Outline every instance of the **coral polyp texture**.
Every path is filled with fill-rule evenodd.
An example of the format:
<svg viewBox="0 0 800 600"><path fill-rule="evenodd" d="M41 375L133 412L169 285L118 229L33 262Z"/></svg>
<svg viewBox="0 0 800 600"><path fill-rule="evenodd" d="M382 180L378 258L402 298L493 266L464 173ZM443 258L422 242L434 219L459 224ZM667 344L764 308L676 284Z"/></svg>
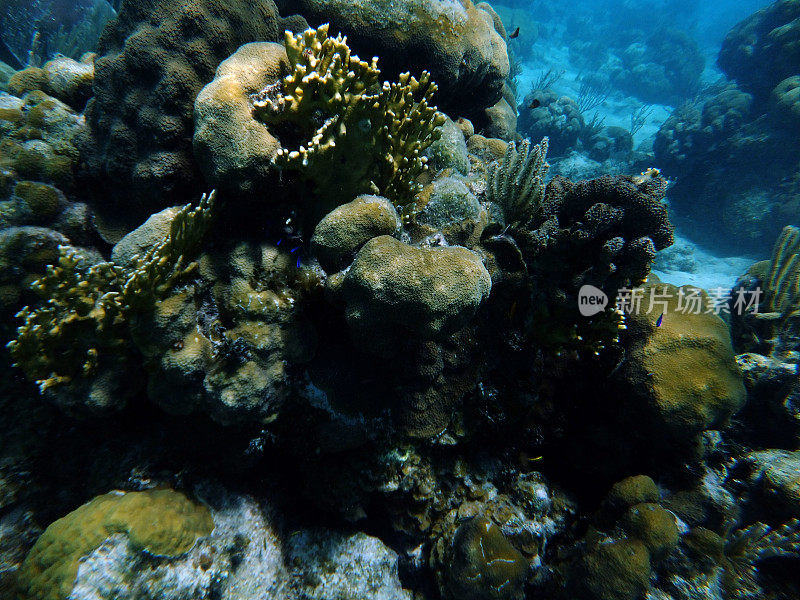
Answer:
<svg viewBox="0 0 800 600"><path fill-rule="evenodd" d="M580 3L440 0L11 0L0 11L0 69L0 492L0 599L39 600L783 600L800 597L796 568L800 555L800 232L798 228L800 75L791 65L800 37L796 0L780 0L733 28L719 62L730 77L709 85L694 30L681 26L675 0L662 0L658 11L636 2ZM704 242L749 243L762 254L727 294L739 257L712 262L683 236L700 233ZM94 53L81 54L104 19L113 11ZM542 75L522 90L533 69Z"/></svg>
<svg viewBox="0 0 800 600"><path fill-rule="evenodd" d="M397 83L381 83L376 58L369 64L351 53L344 37L328 37L328 24L296 35L286 32L285 53L277 46L244 46L221 66L214 81L201 92L196 103L195 147L209 179L225 186L229 175L237 175L239 188L254 190L267 179L269 168L294 171L311 186L320 205L319 215L361 193L377 193L390 198L399 207L410 205L417 190L416 180L426 168L425 149L438 138L444 118L431 103L437 88L426 72L418 79L402 73ZM278 76L285 67L290 73L279 80ZM253 90L255 81L261 81L261 89ZM245 139L237 144L225 140Z"/></svg>
<svg viewBox="0 0 800 600"><path fill-rule="evenodd" d="M166 489L140 492L113 492L99 496L51 524L39 538L23 563L20 576L21 599L64 600L69 597L82 560L113 536L122 534L136 551L156 556L178 556L190 550L199 537L209 535L214 528L210 512L205 506L196 504L179 492Z"/></svg>
<svg viewBox="0 0 800 600"><path fill-rule="evenodd" d="M690 298L696 298L700 306L708 306L708 297L702 289L688 287L678 288L666 284L652 283L641 288L643 302L625 319L630 339L628 359L623 367L624 377L629 380L634 394L642 399L643 428L651 436L654 444L660 438L676 447L691 442L698 433L709 428L719 428L745 404L746 396L741 374L735 361L728 328L720 317L712 313L695 313L685 308ZM684 305L683 311L678 310L681 301Z"/></svg>

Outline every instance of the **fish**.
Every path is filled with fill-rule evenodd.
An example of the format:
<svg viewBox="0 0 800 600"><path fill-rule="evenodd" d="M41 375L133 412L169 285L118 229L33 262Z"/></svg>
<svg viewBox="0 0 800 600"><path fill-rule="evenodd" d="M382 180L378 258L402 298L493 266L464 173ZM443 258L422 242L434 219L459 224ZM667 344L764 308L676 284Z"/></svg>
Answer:
<svg viewBox="0 0 800 600"><path fill-rule="evenodd" d="M534 99L529 105L530 110L531 109L534 109L539 107L541 103L538 99Z"/></svg>
<svg viewBox="0 0 800 600"><path fill-rule="evenodd" d="M661 327L663 321L664 313L662 312L660 316L658 318L656 322L656 327Z"/></svg>
<svg viewBox="0 0 800 600"><path fill-rule="evenodd" d="M509 39L516 39L519 35L520 31L520 27L518 25L515 30L511 33L508 36Z"/></svg>

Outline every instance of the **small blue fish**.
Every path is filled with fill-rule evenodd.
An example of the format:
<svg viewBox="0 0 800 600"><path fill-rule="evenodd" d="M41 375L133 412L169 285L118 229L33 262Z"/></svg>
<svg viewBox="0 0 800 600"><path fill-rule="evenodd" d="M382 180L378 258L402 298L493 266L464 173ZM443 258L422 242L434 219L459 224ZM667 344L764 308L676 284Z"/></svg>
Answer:
<svg viewBox="0 0 800 600"><path fill-rule="evenodd" d="M656 322L656 327L661 327L663 321L664 313L662 312Z"/></svg>

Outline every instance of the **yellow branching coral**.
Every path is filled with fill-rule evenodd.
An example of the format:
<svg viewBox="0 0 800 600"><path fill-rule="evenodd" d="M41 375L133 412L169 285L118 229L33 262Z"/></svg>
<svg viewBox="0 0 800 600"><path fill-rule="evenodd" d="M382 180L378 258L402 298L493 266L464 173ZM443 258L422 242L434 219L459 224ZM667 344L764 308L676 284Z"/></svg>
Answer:
<svg viewBox="0 0 800 600"><path fill-rule="evenodd" d="M88 267L74 248L61 246L58 264L49 266L45 275L33 283L32 287L44 300L40 306L23 308L18 314L24 321L18 329L18 337L7 344L16 367L21 368L27 377L38 384L42 394L67 385L62 404L90 404L100 408L119 404L123 400L110 398L107 393L91 387L90 380L102 381L101 372L114 372L116 380L123 377L132 349L129 339L128 318L132 312L147 310L158 300L164 298L175 285L192 273L195 265L186 260L196 250L211 222L214 193L203 198L197 207L187 205L178 212L171 223L169 234L141 257L136 257L130 270L108 261ZM88 403L79 397L89 395Z"/></svg>
<svg viewBox="0 0 800 600"><path fill-rule="evenodd" d="M252 99L254 117L266 124L278 135L283 145L275 159L277 165L299 171L312 183L320 194L338 205L362 193L377 193L387 196L398 206L409 206L417 189L416 178L426 167L426 158L421 154L439 135L438 128L445 120L431 103L437 88L425 71L418 80L404 73L397 83L379 83L380 72L375 57L368 63L351 54L345 36L328 37L328 24L296 35L287 32L285 43L291 71L283 80L264 89Z"/></svg>

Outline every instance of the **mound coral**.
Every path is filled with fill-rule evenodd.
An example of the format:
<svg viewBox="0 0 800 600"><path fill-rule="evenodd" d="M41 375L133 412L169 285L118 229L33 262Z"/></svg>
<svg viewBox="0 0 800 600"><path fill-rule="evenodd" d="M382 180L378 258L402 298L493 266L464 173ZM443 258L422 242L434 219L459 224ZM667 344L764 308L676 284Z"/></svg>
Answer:
<svg viewBox="0 0 800 600"><path fill-rule="evenodd" d="M468 323L491 290L490 276L477 255L463 247L413 247L386 235L369 240L360 250L338 286L346 305L346 318L358 340L366 346L378 350L390 347L407 336L414 339L433 340L453 333Z"/></svg>
<svg viewBox="0 0 800 600"><path fill-rule="evenodd" d="M0 142L0 167L8 169L10 179L27 179L55 184L65 191L70 191L74 180L74 173L78 160L77 140L84 129L83 119L63 102L38 90L33 90L18 98L5 94L0 94L0 132L4 136Z"/></svg>
<svg viewBox="0 0 800 600"><path fill-rule="evenodd" d="M519 115L518 128L522 134L533 139L540 139L546 136L549 140L549 148L552 154L559 156L568 154L577 145L579 137L585 126L585 121L577 104L573 99L566 96L560 96L549 88L542 90L534 90L525 97L519 108Z"/></svg>
<svg viewBox="0 0 800 600"><path fill-rule="evenodd" d="M528 562L524 557L506 538L498 526L486 517L473 517L458 528L452 542L452 555L449 566L449 581L447 589L451 598L469 600L513 600L522 597L522 589L528 573Z"/></svg>
<svg viewBox="0 0 800 600"><path fill-rule="evenodd" d="M14 74L8 82L8 91L20 97L30 91L39 90L57 98L77 110L82 110L92 93L92 86L94 75L93 54L88 54L80 62L60 55L44 64L41 68L37 67L30 67Z"/></svg>
<svg viewBox="0 0 800 600"><path fill-rule="evenodd" d="M197 248L210 223L214 194L203 197L198 207L184 206L170 223L169 235L133 262L133 266L127 269L110 262L89 265L74 249L62 245L56 266L49 266L46 274L31 285L44 302L36 307L26 307L17 315L25 321L19 328L17 338L7 344L16 367L20 367L29 379L36 382L41 392L50 395L65 409L101 411L120 407L137 388L128 362L132 352L128 331L130 315L149 310L179 282L191 274L196 266L186 260Z"/></svg>
<svg viewBox="0 0 800 600"><path fill-rule="evenodd" d="M631 408L642 414L641 431L649 436L653 445L660 441L678 446L692 442L697 434L706 429L723 426L732 415L743 406L746 396L741 374L735 361L728 328L721 318L708 310L709 300L705 292L697 288L677 287L653 282L641 288L641 304L635 301L626 319L629 338L626 364L621 368L630 390L629 401Z"/></svg>
<svg viewBox="0 0 800 600"><path fill-rule="evenodd" d="M352 259L356 251L373 238L383 235L396 235L401 231L402 223L394 207L385 197L364 195L357 198L351 202L338 207L326 215L317 225L311 240L312 250L325 270L332 273L344 268Z"/></svg>
<svg viewBox="0 0 800 600"><path fill-rule="evenodd" d="M69 596L77 574L80 560L96 549L108 538L116 534L123 534L136 551L159 556L178 556L190 550L199 537L209 535L214 528L210 512L205 506L196 504L179 492L166 489L140 492L113 492L97 497L50 525L40 537L24 561L19 575L22 600L65 600Z"/></svg>

